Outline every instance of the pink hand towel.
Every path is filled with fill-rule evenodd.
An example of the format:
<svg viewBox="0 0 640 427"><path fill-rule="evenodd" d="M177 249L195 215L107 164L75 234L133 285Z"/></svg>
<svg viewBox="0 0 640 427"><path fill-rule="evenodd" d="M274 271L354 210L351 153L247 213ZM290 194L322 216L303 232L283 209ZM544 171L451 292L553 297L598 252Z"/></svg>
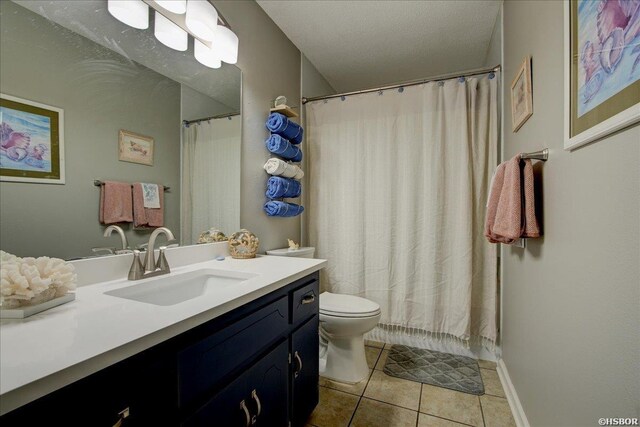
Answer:
<svg viewBox="0 0 640 427"><path fill-rule="evenodd" d="M158 191L160 202L160 208L144 208L144 195L142 185L141 183L133 183L133 210L134 218L133 222L135 227L141 227L145 226L152 227L160 227L164 226L164 188L162 185L158 185Z"/></svg>
<svg viewBox="0 0 640 427"><path fill-rule="evenodd" d="M540 237L540 230L535 211L535 202L534 179L532 161L529 159L524 160L523 177L523 196L524 202L523 211L524 221L522 237L532 237L530 238Z"/></svg>
<svg viewBox="0 0 640 427"><path fill-rule="evenodd" d="M539 237L540 233L535 213L534 186L533 171L531 160L524 160L524 169L520 169L520 153L513 158L499 165L495 173L487 206L487 213L484 234L490 242L511 244L520 237Z"/></svg>
<svg viewBox="0 0 640 427"><path fill-rule="evenodd" d="M132 198L131 184L127 183L110 181L105 181L101 186L99 214L99 221L103 224L110 224L133 221Z"/></svg>

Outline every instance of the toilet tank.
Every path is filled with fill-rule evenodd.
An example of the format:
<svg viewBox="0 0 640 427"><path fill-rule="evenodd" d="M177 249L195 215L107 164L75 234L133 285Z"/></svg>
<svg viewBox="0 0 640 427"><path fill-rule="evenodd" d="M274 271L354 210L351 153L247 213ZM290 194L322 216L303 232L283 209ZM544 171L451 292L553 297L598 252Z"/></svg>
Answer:
<svg viewBox="0 0 640 427"><path fill-rule="evenodd" d="M271 250L266 251L267 255L283 256L296 257L309 258L313 258L315 251L315 247L301 247L297 249L284 248Z"/></svg>

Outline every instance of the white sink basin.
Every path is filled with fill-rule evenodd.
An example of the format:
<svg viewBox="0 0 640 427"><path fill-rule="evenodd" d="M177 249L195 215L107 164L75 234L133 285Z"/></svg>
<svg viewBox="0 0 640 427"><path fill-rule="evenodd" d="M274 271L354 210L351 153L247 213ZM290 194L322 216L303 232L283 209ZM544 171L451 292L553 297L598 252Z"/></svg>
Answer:
<svg viewBox="0 0 640 427"><path fill-rule="evenodd" d="M137 301L162 306L168 306L173 305L214 292L221 289L238 284L251 278L257 276L257 274L211 269L203 269L175 275L154 277L135 282L130 286L104 293L108 295Z"/></svg>

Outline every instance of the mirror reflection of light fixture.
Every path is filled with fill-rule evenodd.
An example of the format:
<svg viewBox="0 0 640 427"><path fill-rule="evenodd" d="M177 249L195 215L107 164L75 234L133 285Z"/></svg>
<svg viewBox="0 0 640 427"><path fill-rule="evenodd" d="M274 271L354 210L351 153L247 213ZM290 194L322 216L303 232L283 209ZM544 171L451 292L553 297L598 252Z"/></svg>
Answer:
<svg viewBox="0 0 640 427"><path fill-rule="evenodd" d="M186 12L186 8L187 0L156 0L156 3L163 8L171 12L178 14L183 14Z"/></svg>
<svg viewBox="0 0 640 427"><path fill-rule="evenodd" d="M189 0L187 4L185 22L187 27L192 34L201 39L207 41L213 41L218 24L218 14L213 5L206 0Z"/></svg>
<svg viewBox="0 0 640 427"><path fill-rule="evenodd" d="M182 29L177 25L156 10L155 14L154 35L159 41L165 45L175 50L182 51L186 51L188 47L188 33Z"/></svg>
<svg viewBox="0 0 640 427"><path fill-rule="evenodd" d="M107 8L110 14L125 24L138 29L146 29L149 25L149 7L141 0L108 0Z"/></svg>
<svg viewBox="0 0 640 427"><path fill-rule="evenodd" d="M217 52L196 39L194 39L194 55L197 61L206 66L210 68L220 68L222 64L221 65L221 60Z"/></svg>

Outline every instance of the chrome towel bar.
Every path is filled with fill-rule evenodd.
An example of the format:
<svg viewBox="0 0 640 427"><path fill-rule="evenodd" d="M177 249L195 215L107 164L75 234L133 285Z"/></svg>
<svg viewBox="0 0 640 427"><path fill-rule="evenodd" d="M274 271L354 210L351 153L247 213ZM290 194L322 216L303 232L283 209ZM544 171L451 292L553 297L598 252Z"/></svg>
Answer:
<svg viewBox="0 0 640 427"><path fill-rule="evenodd" d="M536 160L547 161L549 156L549 150L550 149L546 148L544 149L539 151L528 153L521 153L521 159L529 159Z"/></svg>
<svg viewBox="0 0 640 427"><path fill-rule="evenodd" d="M98 187L102 185L103 183L103 181L99 180L94 180L94 186L98 186ZM171 187L165 186L163 186L164 190L165 191L169 191Z"/></svg>

